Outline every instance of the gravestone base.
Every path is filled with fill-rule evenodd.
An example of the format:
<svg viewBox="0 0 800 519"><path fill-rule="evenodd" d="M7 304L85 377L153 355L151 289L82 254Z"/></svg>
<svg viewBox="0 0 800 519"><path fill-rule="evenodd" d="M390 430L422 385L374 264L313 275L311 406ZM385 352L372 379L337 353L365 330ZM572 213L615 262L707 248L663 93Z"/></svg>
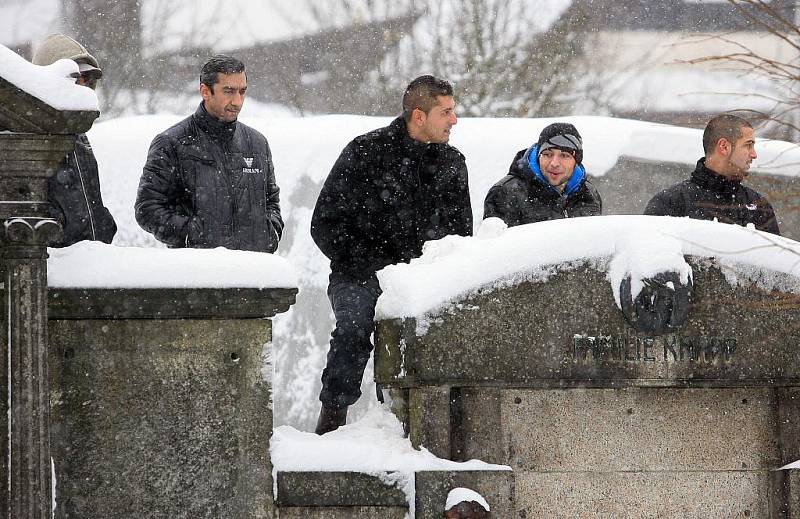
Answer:
<svg viewBox="0 0 800 519"><path fill-rule="evenodd" d="M56 517L118 519L135 517L164 518L274 517L269 441L272 430L270 388L263 374L265 346L270 339L271 322L264 319L181 319L159 320L127 319L50 320L51 366L51 437L56 479Z"/></svg>

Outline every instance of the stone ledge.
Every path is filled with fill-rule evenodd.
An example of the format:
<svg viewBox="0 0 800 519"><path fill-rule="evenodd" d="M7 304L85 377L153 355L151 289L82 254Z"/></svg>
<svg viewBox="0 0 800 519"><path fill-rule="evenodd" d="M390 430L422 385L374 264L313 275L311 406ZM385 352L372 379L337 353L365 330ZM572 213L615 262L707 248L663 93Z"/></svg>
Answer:
<svg viewBox="0 0 800 519"><path fill-rule="evenodd" d="M49 288L48 293L48 318L56 319L222 319L268 318L287 310L295 301L297 289L287 288L259 289L255 288L203 288L199 289L155 288L140 289L124 288L94 289L82 288Z"/></svg>
<svg viewBox="0 0 800 519"><path fill-rule="evenodd" d="M9 130L15 132L46 134L74 134L86 132L91 128L93 122L100 114L96 111L62 111L56 109L13 84L5 78L0 77L0 130Z"/></svg>

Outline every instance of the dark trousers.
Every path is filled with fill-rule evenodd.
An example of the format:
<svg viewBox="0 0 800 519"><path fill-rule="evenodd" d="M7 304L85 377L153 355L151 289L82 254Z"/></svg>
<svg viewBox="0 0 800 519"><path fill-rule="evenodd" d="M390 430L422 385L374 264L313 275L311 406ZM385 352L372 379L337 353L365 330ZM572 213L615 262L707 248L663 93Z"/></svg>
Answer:
<svg viewBox="0 0 800 519"><path fill-rule="evenodd" d="M330 275L327 293L335 316L336 326L332 333L326 366L322 374L322 390L320 394L320 400L325 407L340 408L351 405L357 401L361 395L360 387L364 371L373 347L371 336L374 330L375 306L381 291L377 278L373 276L364 281L339 273L334 272Z"/></svg>

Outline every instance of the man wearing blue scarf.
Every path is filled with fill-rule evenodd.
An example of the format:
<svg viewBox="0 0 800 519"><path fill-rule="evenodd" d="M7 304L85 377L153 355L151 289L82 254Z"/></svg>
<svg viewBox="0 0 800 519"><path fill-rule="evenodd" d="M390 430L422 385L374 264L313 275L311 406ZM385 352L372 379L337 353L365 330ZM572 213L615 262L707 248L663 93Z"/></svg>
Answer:
<svg viewBox="0 0 800 519"><path fill-rule="evenodd" d="M484 203L484 218L499 217L510 227L524 224L563 218L601 215L602 203L598 192L587 179L585 169L582 164L583 153L581 136L573 125L568 123L554 123L543 129L536 144L517 153L507 174L489 190Z"/></svg>

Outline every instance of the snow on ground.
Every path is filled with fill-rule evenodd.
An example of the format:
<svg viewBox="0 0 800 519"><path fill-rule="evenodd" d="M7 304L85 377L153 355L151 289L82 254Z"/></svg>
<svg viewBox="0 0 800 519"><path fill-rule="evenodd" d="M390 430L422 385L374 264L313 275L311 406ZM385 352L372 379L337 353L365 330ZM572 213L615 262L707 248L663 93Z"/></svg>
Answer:
<svg viewBox="0 0 800 519"><path fill-rule="evenodd" d="M277 254L289 261L296 270L299 289L297 303L290 311L274 318L275 370L275 424L290 424L304 430L312 430L318 408L319 378L323 367L333 320L326 294L328 262L309 237L311 212L323 182L341 150L353 137L389 123L392 118L336 115L301 118L260 117L246 101L241 120L265 134L272 149L278 185L281 189L281 207L286 226ZM115 119L95 124L89 135L99 164L102 194L119 227L114 245L122 247L164 247L136 225L133 209L137 186L150 142L155 135L180 120L182 116L153 115ZM568 117L558 119L574 123L583 136L585 145L585 166L590 174L600 176L609 171L620 156L685 164L687 176L702 153L701 141L702 131L644 122L598 117ZM535 142L542 128L557 119L483 119L462 118L454 129L452 143L465 154L469 171L472 206L476 224L480 223L484 197L490 186L504 176L515 153ZM759 141L756 147L760 157L754 162L754 170L768 170L783 174L795 174L797 168L785 165L800 163L800 150L788 143ZM370 363L362 387L363 396L349 415L356 420L367 410L377 405ZM512 235L522 231L508 230Z"/></svg>
<svg viewBox="0 0 800 519"><path fill-rule="evenodd" d="M483 288L510 285L526 280L544 281L559 268L571 268L587 260L606 271L619 307L619 284L629 274L632 278L632 296L636 296L643 286L641 280L667 270L679 272L685 283L692 272L683 256L714 257L724 269L730 281L752 279L765 288L800 292L800 243L750 228L684 218L627 215L568 219L531 224L504 229L493 219L485 220L492 232L479 232L477 237L449 236L437 241L426 243L421 257L404 264L388 266L378 273L383 293L378 301L376 319L418 316L434 313L444 305Z"/></svg>
<svg viewBox="0 0 800 519"><path fill-rule="evenodd" d="M209 249L159 249L115 246L97 242L84 241L67 248L48 248L48 286L60 288L223 288L297 288L297 278L294 269L285 259L275 255L243 251L234 251L223 248Z"/></svg>
<svg viewBox="0 0 800 519"><path fill-rule="evenodd" d="M75 79L78 73L78 66L74 61L67 59L59 60L49 66L38 66L29 62L5 46L0 45L0 76L21 90L44 102L55 109L67 111L99 111L99 104L97 96L92 89L75 84Z"/></svg>
<svg viewBox="0 0 800 519"><path fill-rule="evenodd" d="M369 410L362 419L323 436L297 430L286 425L274 429L270 449L273 466L273 482L277 481L275 474L279 471L346 471L359 472L378 476L386 483L395 485L405 492L410 509L408 516L414 518L414 472L422 470L511 470L509 466L489 464L476 460L460 463L438 458L424 448L417 450L412 447L409 439L405 437L402 424L385 406Z"/></svg>

